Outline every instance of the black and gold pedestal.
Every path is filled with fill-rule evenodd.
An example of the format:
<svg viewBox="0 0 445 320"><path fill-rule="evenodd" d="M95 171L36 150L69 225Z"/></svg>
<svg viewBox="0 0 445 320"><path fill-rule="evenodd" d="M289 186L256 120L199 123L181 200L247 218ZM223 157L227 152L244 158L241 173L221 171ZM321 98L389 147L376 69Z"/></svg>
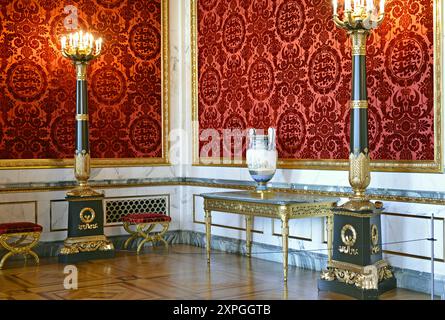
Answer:
<svg viewBox="0 0 445 320"><path fill-rule="evenodd" d="M115 256L114 245L105 237L103 229L104 225L103 196L99 195L98 196L86 197L67 196L66 198L69 203L68 222L68 238L64 241L64 245L59 254L59 262L69 264L87 260L111 258Z"/></svg>
<svg viewBox="0 0 445 320"><path fill-rule="evenodd" d="M382 258L381 225L380 213L382 209L381 204L377 202L377 208L370 202L362 202L355 205L363 205L363 209L353 211L343 207L334 208L334 215L332 259L328 266L327 270L323 271L318 284L319 290L336 292L364 300L377 299L382 293L396 288L396 280L389 265ZM353 202L348 202L349 207Z"/></svg>
<svg viewBox="0 0 445 320"><path fill-rule="evenodd" d="M353 8L351 2L345 2L344 19L340 20L336 11L338 2L334 0L334 22L336 26L347 31L351 38L352 64L352 87L350 107L350 144L349 167L349 182L354 192L347 203L333 209L334 216L333 231L334 236L332 249L332 260L328 262L328 269L323 271L318 284L319 290L331 291L344 294L361 299L377 299L380 294L396 287L396 280L389 265L382 259L381 220L382 203L372 203L367 198L365 192L371 181L370 156L368 137L368 100L366 78L366 49L367 39L370 32L381 24L384 18L384 9L381 1L380 14L376 17L373 2L367 1L366 6L361 2L354 2Z"/></svg>

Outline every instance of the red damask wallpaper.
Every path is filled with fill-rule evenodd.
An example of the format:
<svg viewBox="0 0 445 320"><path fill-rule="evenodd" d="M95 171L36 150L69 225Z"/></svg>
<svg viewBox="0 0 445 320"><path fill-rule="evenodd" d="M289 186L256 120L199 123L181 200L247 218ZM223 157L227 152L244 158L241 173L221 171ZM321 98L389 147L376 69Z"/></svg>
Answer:
<svg viewBox="0 0 445 320"><path fill-rule="evenodd" d="M70 31L77 21L77 26L103 38L104 42L101 57L90 64L88 72L91 153L94 158L153 158L162 157L162 102L161 69L161 0L74 0L70 1L48 0L0 0L0 159L56 159L73 158L74 153L76 80L74 68L68 59L62 57L60 51L60 36ZM68 12L63 12L66 6L73 6ZM77 10L78 19L72 22Z"/></svg>
<svg viewBox="0 0 445 320"><path fill-rule="evenodd" d="M347 159L349 152L349 105L351 86L351 56L349 39L345 31L335 27L332 21L332 0L199 0L198 7L199 132L209 128L217 128L221 134L224 129L239 129L276 127L278 135L278 148L280 159ZM384 23L368 40L367 69L368 92L370 107L370 121L369 125L371 156L373 160L434 160L434 98L433 89L434 51L433 0L388 0L386 6L386 17ZM203 150L208 141L200 141L199 149Z"/></svg>

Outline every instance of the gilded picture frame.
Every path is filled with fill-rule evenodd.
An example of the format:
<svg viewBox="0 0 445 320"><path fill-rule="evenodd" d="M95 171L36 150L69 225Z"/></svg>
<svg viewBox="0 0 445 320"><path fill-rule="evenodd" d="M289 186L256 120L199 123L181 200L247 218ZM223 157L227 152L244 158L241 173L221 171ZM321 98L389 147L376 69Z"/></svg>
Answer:
<svg viewBox="0 0 445 320"><path fill-rule="evenodd" d="M128 167L151 166L166 166L170 165L169 154L169 141L170 123L169 119L170 107L170 98L169 100L170 88L169 57L170 52L169 47L169 0L161 0L161 58L161 64L162 74L161 78L162 94L162 156L154 158L128 158L92 159L91 167ZM44 169L67 168L72 168L74 164L74 157L71 159L0 159L0 170L13 169Z"/></svg>
<svg viewBox="0 0 445 320"><path fill-rule="evenodd" d="M396 172L435 173L443 173L443 152L442 142L443 138L442 117L442 71L443 49L442 37L443 31L443 26L441 22L443 8L440 0L433 0L434 30L434 144L434 160L417 161L385 160L371 160L371 171ZM215 158L204 158L199 156L199 138L198 105L199 98L198 89L199 82L198 67L198 0L191 0L191 31L192 99L193 161L193 166L226 167L246 167L245 160L235 161L233 159ZM337 170L349 170L349 160L319 160L297 159L284 159L280 158L278 161L278 168L285 169Z"/></svg>

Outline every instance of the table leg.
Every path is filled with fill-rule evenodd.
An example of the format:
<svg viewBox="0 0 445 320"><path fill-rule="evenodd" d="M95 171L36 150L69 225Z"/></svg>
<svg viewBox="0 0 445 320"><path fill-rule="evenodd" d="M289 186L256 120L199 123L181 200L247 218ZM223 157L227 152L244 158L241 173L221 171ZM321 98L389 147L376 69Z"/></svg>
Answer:
<svg viewBox="0 0 445 320"><path fill-rule="evenodd" d="M206 249L207 259L207 263L210 264L210 260L211 242L211 221L212 223L211 211L209 210L205 210L205 214L206 234Z"/></svg>
<svg viewBox="0 0 445 320"><path fill-rule="evenodd" d="M287 282L285 282L283 288L283 300L288 300L288 289Z"/></svg>
<svg viewBox="0 0 445 320"><path fill-rule="evenodd" d="M250 257L251 257L252 242L252 231L253 217L249 215L247 215L245 216L246 226L246 246L247 256Z"/></svg>
<svg viewBox="0 0 445 320"><path fill-rule="evenodd" d="M333 214L329 214L327 217L327 227L326 225L327 231L327 237L328 259L328 266L330 266L332 260L332 256L333 234Z"/></svg>
<svg viewBox="0 0 445 320"><path fill-rule="evenodd" d="M287 216L283 216L281 217L282 225L282 242L283 260L283 264L284 282L287 282L288 270L288 239L289 231L288 218Z"/></svg>

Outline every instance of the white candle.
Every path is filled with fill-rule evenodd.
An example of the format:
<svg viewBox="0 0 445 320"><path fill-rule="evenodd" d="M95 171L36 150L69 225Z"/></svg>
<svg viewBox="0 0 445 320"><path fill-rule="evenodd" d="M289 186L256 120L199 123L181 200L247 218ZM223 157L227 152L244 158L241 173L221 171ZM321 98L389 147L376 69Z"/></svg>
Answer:
<svg viewBox="0 0 445 320"><path fill-rule="evenodd" d="M333 13L336 14L337 14L337 7L338 5L337 0L333 0Z"/></svg>
<svg viewBox="0 0 445 320"><path fill-rule="evenodd" d="M96 54L99 54L101 52L102 40L101 38L100 38L96 40Z"/></svg>
<svg viewBox="0 0 445 320"><path fill-rule="evenodd" d="M73 36L73 47L76 51L78 49L79 35L79 34L77 31Z"/></svg>
<svg viewBox="0 0 445 320"><path fill-rule="evenodd" d="M87 33L85 33L83 41L84 44L83 45L85 49L88 49L89 47L89 34Z"/></svg>
<svg viewBox="0 0 445 320"><path fill-rule="evenodd" d="M84 48L84 38L82 30L80 30L79 33L79 48L82 49Z"/></svg>
<svg viewBox="0 0 445 320"><path fill-rule="evenodd" d="M62 51L64 51L66 46L66 38L64 35L61 39L61 45Z"/></svg>
<svg viewBox="0 0 445 320"><path fill-rule="evenodd" d="M369 12L373 12L374 10L374 4L373 0L367 0L367 11Z"/></svg>
<svg viewBox="0 0 445 320"><path fill-rule="evenodd" d="M345 0L345 11L351 11L352 9L352 7L351 0Z"/></svg>
<svg viewBox="0 0 445 320"><path fill-rule="evenodd" d="M93 38L92 34L89 34L89 46L92 51L93 48Z"/></svg>
<svg viewBox="0 0 445 320"><path fill-rule="evenodd" d="M384 13L385 9L385 0L381 0L380 3L380 12L383 13Z"/></svg>

